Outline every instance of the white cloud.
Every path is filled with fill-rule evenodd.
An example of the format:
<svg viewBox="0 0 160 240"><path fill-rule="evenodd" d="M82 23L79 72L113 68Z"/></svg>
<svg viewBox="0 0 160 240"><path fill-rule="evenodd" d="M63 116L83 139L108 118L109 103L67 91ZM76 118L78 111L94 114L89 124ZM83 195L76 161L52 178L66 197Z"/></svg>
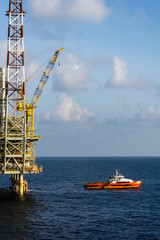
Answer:
<svg viewBox="0 0 160 240"><path fill-rule="evenodd" d="M62 64L63 66L59 68L57 68L57 72L53 85L54 89L60 91L76 91L83 90L86 86L86 85L89 81L90 80L88 71L83 63L77 56L70 54L69 53L66 59L64 60L67 62Z"/></svg>
<svg viewBox="0 0 160 240"><path fill-rule="evenodd" d="M95 117L95 115L91 112L90 112L86 109L81 107L77 102L73 101L73 99L66 94L65 93L61 93L58 98L57 104L56 111L55 113L48 112L44 114L43 120L49 122L76 122L83 123L87 121L89 119Z"/></svg>
<svg viewBox="0 0 160 240"><path fill-rule="evenodd" d="M107 85L111 87L128 87L130 84L127 78L128 74L128 70L126 62L121 60L120 59L120 58L116 56L114 57L113 58L113 62L114 74L113 78L109 81L108 81Z"/></svg>
<svg viewBox="0 0 160 240"><path fill-rule="evenodd" d="M0 67L6 67L7 52L7 41L1 41L0 44Z"/></svg>
<svg viewBox="0 0 160 240"><path fill-rule="evenodd" d="M77 102L73 101L73 99L65 94L66 93L61 93L59 96L58 101L58 105L56 111L56 117L60 120L64 122L72 122L70 121L79 122L85 122L88 118L93 117L94 117L94 114L90 112L86 109L85 108L81 108L79 104Z"/></svg>
<svg viewBox="0 0 160 240"><path fill-rule="evenodd" d="M139 109L136 114L140 119L146 120L149 119L147 120L152 119L158 119L159 122L160 116L160 106L156 106L150 105L146 106L144 102L142 102L139 107Z"/></svg>
<svg viewBox="0 0 160 240"><path fill-rule="evenodd" d="M105 2L104 0L29 0L29 5L33 15L36 17L43 18L58 19L77 20L81 20L93 22L97 22L102 20L106 18L110 14L110 10L106 7Z"/></svg>
<svg viewBox="0 0 160 240"><path fill-rule="evenodd" d="M139 77L133 80L133 79L128 78L129 71L128 70L127 64L126 62L121 60L119 57L115 56L114 58L113 56L113 62L114 74L113 78L112 78L106 83L106 87L119 88L131 88L138 89L140 90L149 88L154 86L154 81L146 78L147 77L141 76L143 77Z"/></svg>

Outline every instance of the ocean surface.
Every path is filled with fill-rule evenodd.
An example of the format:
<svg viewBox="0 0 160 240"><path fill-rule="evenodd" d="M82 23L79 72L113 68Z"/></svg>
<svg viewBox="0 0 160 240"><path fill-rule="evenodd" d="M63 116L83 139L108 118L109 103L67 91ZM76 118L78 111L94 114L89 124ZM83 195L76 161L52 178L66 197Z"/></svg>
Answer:
<svg viewBox="0 0 160 240"><path fill-rule="evenodd" d="M153 240L160 239L160 158L156 157L59 157L42 157L37 159L38 164L43 165L44 169L42 174L25 176L29 186L29 191L22 197L12 194L8 189L8 182L9 176L0 176L0 239L5 240L9 239L16 240L26 239L81 240L137 240ZM84 190L84 184L95 181L105 181L110 176L114 174L116 169L119 169L121 173L127 178L135 180L141 180L142 182L140 189L130 190Z"/></svg>

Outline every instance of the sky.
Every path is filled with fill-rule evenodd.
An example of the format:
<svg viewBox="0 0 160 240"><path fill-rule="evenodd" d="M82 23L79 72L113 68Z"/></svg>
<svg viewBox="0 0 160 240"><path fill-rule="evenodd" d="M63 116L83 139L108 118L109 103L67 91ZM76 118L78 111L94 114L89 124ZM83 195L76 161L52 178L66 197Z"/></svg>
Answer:
<svg viewBox="0 0 160 240"><path fill-rule="evenodd" d="M31 76L30 81L26 83L26 96L30 101L46 66L47 62L57 49L64 47L58 58L57 62L41 96L37 103L36 116L35 114L37 133L41 136L41 140L36 143L36 156L160 156L160 150L160 29L159 0L136 0L132 1L126 0L23 0L23 9L26 13L24 20L25 68L26 79ZM6 67L8 20L4 13L8 10L9 0L1 1L0 14L0 67Z"/></svg>

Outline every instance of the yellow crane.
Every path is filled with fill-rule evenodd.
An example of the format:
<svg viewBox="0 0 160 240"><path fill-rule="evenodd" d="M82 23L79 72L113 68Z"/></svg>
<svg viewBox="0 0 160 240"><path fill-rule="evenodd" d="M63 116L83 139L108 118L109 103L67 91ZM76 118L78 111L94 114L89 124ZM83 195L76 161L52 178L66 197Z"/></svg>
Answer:
<svg viewBox="0 0 160 240"><path fill-rule="evenodd" d="M39 98L43 91L44 87L47 82L50 75L57 60L59 53L65 48L60 48L60 49L56 51L54 55L50 60L48 63L46 68L38 85L35 91L32 99L31 106L33 106L34 107Z"/></svg>
<svg viewBox="0 0 160 240"><path fill-rule="evenodd" d="M27 130L27 136L30 137L34 137L34 131L36 130L34 126L34 109L36 108L35 105L37 102L42 93L45 86L49 78L57 60L59 53L65 48L61 48L55 52L53 56L48 63L46 68L36 89L33 96L31 103L26 103L26 115L27 127L26 132ZM22 107L19 103L18 108L19 111L22 110Z"/></svg>
<svg viewBox="0 0 160 240"><path fill-rule="evenodd" d="M38 173L42 171L42 167L38 167L35 163L35 142L39 140L40 136L39 135L35 135L34 133L36 129L34 125L34 113L35 105L41 95L48 80L54 67L57 60L59 53L65 48L61 48L55 52L53 56L48 63L46 68L36 89L33 96L31 103L26 102L25 106L26 118L26 142L25 161L25 174L29 173L33 174L34 173ZM22 107L22 103L20 102L17 106L17 110L19 111L23 111ZM16 154L19 154L19 146L15 149L17 150Z"/></svg>

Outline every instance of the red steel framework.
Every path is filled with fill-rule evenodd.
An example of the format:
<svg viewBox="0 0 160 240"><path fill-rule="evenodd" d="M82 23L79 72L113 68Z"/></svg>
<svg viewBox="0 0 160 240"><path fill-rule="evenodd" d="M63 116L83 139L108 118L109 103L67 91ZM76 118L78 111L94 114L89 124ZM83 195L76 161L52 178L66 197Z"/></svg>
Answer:
<svg viewBox="0 0 160 240"><path fill-rule="evenodd" d="M25 81L24 58L24 50L23 27L23 18L25 14L22 7L22 0L9 0L9 10L6 12L8 17L8 41L7 64L7 69L0 69L0 139L0 174L11 174L10 182L10 186L12 190L23 196L24 187L23 174L32 174L39 173L43 169L38 167L35 163L35 141L39 141L40 137L33 134L35 130L33 118L31 123L30 119L31 115L31 111L34 107L28 109L29 104L27 104L25 96Z"/></svg>
<svg viewBox="0 0 160 240"><path fill-rule="evenodd" d="M25 169L26 143L26 124L25 101L25 87L24 64L24 53L23 30L23 17L25 13L22 8L22 0L9 0L9 9L7 13L9 23L8 28L8 43L7 66L6 93L5 102L5 122L4 155L4 166L3 168L4 174L23 174ZM18 110L21 108L21 111Z"/></svg>
<svg viewBox="0 0 160 240"><path fill-rule="evenodd" d="M18 47L19 43L24 44L20 41L23 41L23 17L26 12L23 11L22 4L22 0L10 0L9 3L9 10L8 10L6 15L10 16L9 17L8 36L9 41L9 45L12 42L16 44L16 52L15 50L11 51L10 46L9 47L8 45L7 63L7 67L11 68L16 69L16 71L23 66L24 68L24 47L22 47L21 51L18 51ZM17 91L21 96L24 95L25 95L25 82L23 81L19 84L21 85L14 86L11 82L7 81L7 94L9 97L14 93ZM10 95L9 96L9 91L11 91ZM15 24L12 23L16 22L15 23ZM19 22L20 20L20 24Z"/></svg>

